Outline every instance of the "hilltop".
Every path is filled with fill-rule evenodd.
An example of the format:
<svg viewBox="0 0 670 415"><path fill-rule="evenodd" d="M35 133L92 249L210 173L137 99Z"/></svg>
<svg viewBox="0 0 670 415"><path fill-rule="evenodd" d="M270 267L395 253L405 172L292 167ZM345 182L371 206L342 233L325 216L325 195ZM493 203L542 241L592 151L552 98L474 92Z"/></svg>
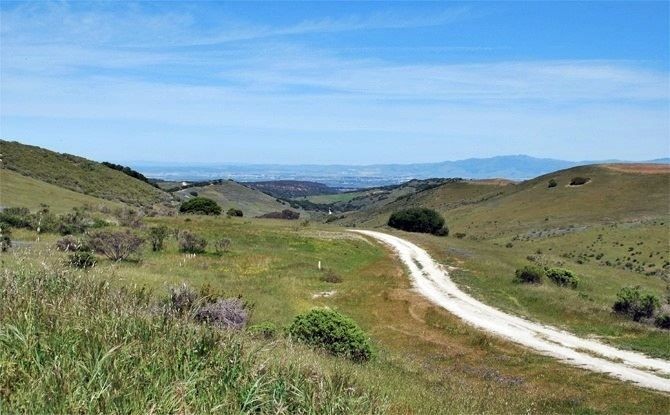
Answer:
<svg viewBox="0 0 670 415"><path fill-rule="evenodd" d="M23 144L13 141L0 140L0 154L2 154L2 167L24 176L79 193L93 197L135 205L148 205L171 201L170 195L145 182L120 171L97 162L73 155L55 152L38 147ZM11 198L12 194L8 194L3 197Z"/></svg>

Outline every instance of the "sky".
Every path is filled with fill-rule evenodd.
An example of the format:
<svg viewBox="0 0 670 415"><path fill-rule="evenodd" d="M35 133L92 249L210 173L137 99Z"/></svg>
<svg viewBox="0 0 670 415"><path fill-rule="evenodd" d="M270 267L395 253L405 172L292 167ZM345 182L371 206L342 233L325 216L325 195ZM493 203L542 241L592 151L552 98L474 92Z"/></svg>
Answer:
<svg viewBox="0 0 670 415"><path fill-rule="evenodd" d="M644 160L670 156L670 2L382 2L191 2L45 2L0 2L0 137L101 160L217 163L354 164L430 162L512 154L575 160Z"/></svg>

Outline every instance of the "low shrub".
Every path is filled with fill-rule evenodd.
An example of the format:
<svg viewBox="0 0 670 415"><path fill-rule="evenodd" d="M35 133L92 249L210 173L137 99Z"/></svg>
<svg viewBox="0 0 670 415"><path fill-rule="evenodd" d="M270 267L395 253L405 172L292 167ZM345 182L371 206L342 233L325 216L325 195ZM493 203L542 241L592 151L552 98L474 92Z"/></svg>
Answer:
<svg viewBox="0 0 670 415"><path fill-rule="evenodd" d="M326 270L323 274L321 278L322 281L330 283L341 283L343 280L341 276L333 271L334 270Z"/></svg>
<svg viewBox="0 0 670 415"><path fill-rule="evenodd" d="M657 316L655 320L655 325L661 329L670 330L670 314L663 314L658 316Z"/></svg>
<svg viewBox="0 0 670 415"><path fill-rule="evenodd" d="M238 330L245 327L249 318L247 309L245 304L240 298L231 298L229 299L219 299L215 302L205 304L197 310L194 317L199 322L209 324L218 328L225 329L233 329Z"/></svg>
<svg viewBox="0 0 670 415"><path fill-rule="evenodd" d="M56 241L56 249L60 251L67 252L85 251L89 251L88 246L81 241L77 238L71 235L67 235Z"/></svg>
<svg viewBox="0 0 670 415"><path fill-rule="evenodd" d="M585 177L578 176L573 178L572 179L570 183L571 186L577 186L582 185L587 183L590 179Z"/></svg>
<svg viewBox="0 0 670 415"><path fill-rule="evenodd" d="M231 239L226 238L223 238L218 240L214 243L215 250L218 253L228 252L232 243Z"/></svg>
<svg viewBox="0 0 670 415"><path fill-rule="evenodd" d="M168 307L171 312L180 315L190 312L197 304L200 297L197 292L185 284L183 284L176 288L172 288L168 303Z"/></svg>
<svg viewBox="0 0 670 415"><path fill-rule="evenodd" d="M80 252L75 252L71 255L70 255L68 263L75 268L79 268L83 269L93 267L96 263L96 257L89 252L83 251L78 251Z"/></svg>
<svg viewBox="0 0 670 415"><path fill-rule="evenodd" d="M114 210L114 214L118 221L119 225L134 228L140 228L144 226L143 220L144 214L140 211L130 208L122 208Z"/></svg>
<svg viewBox="0 0 670 415"><path fill-rule="evenodd" d="M265 339L271 339L276 338L279 334L280 330L274 323L270 322L264 322L259 324L253 325L248 328L248 331L253 335Z"/></svg>
<svg viewBox="0 0 670 415"><path fill-rule="evenodd" d="M333 310L327 309L314 309L296 317L290 326L288 330L292 338L305 343L322 349L334 355L346 357L358 362L368 361L373 355L372 345L368 337L358 325L351 319Z"/></svg>
<svg viewBox="0 0 670 415"><path fill-rule="evenodd" d="M466 237L466 233L458 232L459 233L455 233L454 236L459 239L462 239Z"/></svg>
<svg viewBox="0 0 670 415"><path fill-rule="evenodd" d="M650 293L642 293L639 285L634 287L625 287L621 289L617 295L617 299L612 308L615 313L628 316L635 321L639 321L643 318L651 318L660 304L659 298Z"/></svg>
<svg viewBox="0 0 670 415"><path fill-rule="evenodd" d="M550 268L546 270L546 276L556 284L560 286L573 288L577 288L579 284L579 277L575 276L573 272L565 269L557 268Z"/></svg>
<svg viewBox="0 0 670 415"><path fill-rule="evenodd" d="M228 217L243 217L243 211L239 209L235 208L230 208L226 213Z"/></svg>
<svg viewBox="0 0 670 415"><path fill-rule="evenodd" d="M220 206L213 200L208 198L200 197L194 197L182 203L179 209L180 213L194 214L211 215L220 215L222 210Z"/></svg>
<svg viewBox="0 0 670 415"><path fill-rule="evenodd" d="M197 197L199 195L197 191L191 191L188 193L192 196Z"/></svg>
<svg viewBox="0 0 670 415"><path fill-rule="evenodd" d="M143 243L143 239L128 231L120 231L116 232L106 231L101 231L90 234L88 240L88 245L96 252L104 255L109 259L113 261L119 261L127 259L131 255L137 252Z"/></svg>
<svg viewBox="0 0 670 415"><path fill-rule="evenodd" d="M4 226L16 228L29 228L31 224L32 218L31 214L28 208L22 207L9 207L0 211L0 224L4 224Z"/></svg>
<svg viewBox="0 0 670 415"><path fill-rule="evenodd" d="M430 233L440 236L444 236L448 235L448 229L445 225L445 220L440 214L433 210L424 208L411 208L393 213L388 220L388 225L394 228L410 232Z"/></svg>
<svg viewBox="0 0 670 415"><path fill-rule="evenodd" d="M262 215L258 216L258 218L275 219L292 220L296 220L300 218L300 213L293 211L289 209L285 209L280 212L272 212Z"/></svg>
<svg viewBox="0 0 670 415"><path fill-rule="evenodd" d="M10 228L6 225L0 225L0 252L5 252L12 246L11 235L11 228Z"/></svg>
<svg viewBox="0 0 670 415"><path fill-rule="evenodd" d="M542 280L545 275L545 272L543 268L535 266L526 266L516 270L515 275L515 281L519 283L541 284Z"/></svg>
<svg viewBox="0 0 670 415"><path fill-rule="evenodd" d="M186 253L204 253L206 247L208 243L207 240L192 232L187 230L181 230L178 235L178 243L180 251Z"/></svg>
<svg viewBox="0 0 670 415"><path fill-rule="evenodd" d="M558 183L557 182L555 179L550 179L548 183L548 188L552 188L557 186Z"/></svg>
<svg viewBox="0 0 670 415"><path fill-rule="evenodd" d="M150 228L148 234L148 238L151 244L152 250L155 252L163 250L165 240L169 234L169 230L166 226L163 225L159 226Z"/></svg>

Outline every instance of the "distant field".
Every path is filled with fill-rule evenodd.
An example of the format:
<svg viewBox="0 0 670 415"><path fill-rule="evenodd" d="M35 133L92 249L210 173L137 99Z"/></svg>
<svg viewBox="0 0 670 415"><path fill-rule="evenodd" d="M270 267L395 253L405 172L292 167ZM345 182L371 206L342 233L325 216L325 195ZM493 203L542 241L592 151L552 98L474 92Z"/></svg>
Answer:
<svg viewBox="0 0 670 415"><path fill-rule="evenodd" d="M387 395L391 402L390 413L450 413L525 412L530 407L539 412L565 413L667 413L670 409L670 399L617 381L558 363L470 328L451 315L432 305L413 290L401 266L381 246L345 232L341 228L316 225L302 226L282 221L194 217L150 218L149 224L164 224L173 229L190 229L212 240L224 237L233 239L230 252L219 255L211 253L194 257L178 253L171 238L164 253L153 253L145 249L141 261L113 263L101 259L95 275L118 286L149 286L156 295L165 295L169 286L185 282L195 286L207 284L232 296L240 294L253 304L253 323L271 321L285 325L299 312L315 306L333 307L351 316L370 333L379 353L376 361L360 366L328 358L321 366L333 365L344 370L357 382ZM25 243L15 253L60 263L64 256L49 249L56 236L44 236L38 244L33 233L18 230L15 235ZM493 247L489 255L475 254L467 267L476 267L479 260L485 263L472 271L500 269L495 275L504 285L519 253L496 261L493 256L504 254L504 248ZM458 252L467 253L474 242L418 236L416 240L450 263ZM588 311L590 302L576 303L572 299L577 293L540 287L554 294L556 304L567 295L570 304L578 304L577 317ZM646 338L646 330L613 322L613 327L632 339ZM341 285L322 282L318 262L343 277ZM591 307L600 308L601 298L596 281L589 279L586 292L596 300ZM584 321L584 326L602 318L599 311L595 317ZM521 292L516 295L522 304L530 294ZM9 255L5 260L9 267L15 259ZM484 285L472 285L475 292ZM519 252L525 252L527 247L519 247ZM457 274L459 282L468 284Z"/></svg>
<svg viewBox="0 0 670 415"><path fill-rule="evenodd" d="M327 195L319 195L304 197L303 199L310 201L314 203L325 204L329 204L339 202L347 202L357 197L365 194L365 191L358 192L352 192L342 193Z"/></svg>
<svg viewBox="0 0 670 415"><path fill-rule="evenodd" d="M49 206L50 210L55 213L63 213L70 210L74 207L79 207L86 204L90 205L94 207L105 206L111 208L121 207L123 204L79 193L37 180L29 177L23 176L15 172L4 169L0 169L0 206L5 207L27 207L32 210L38 209L41 203L46 202Z"/></svg>

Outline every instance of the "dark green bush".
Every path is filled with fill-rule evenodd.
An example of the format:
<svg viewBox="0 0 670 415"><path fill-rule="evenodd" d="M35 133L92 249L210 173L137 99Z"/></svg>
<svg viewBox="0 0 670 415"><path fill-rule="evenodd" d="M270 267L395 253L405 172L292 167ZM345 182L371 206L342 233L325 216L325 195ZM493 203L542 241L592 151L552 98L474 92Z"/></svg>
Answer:
<svg viewBox="0 0 670 415"><path fill-rule="evenodd" d="M248 331L255 336L265 339L272 339L277 337L279 333L279 328L274 323L270 322L264 322L259 324L253 325L248 328Z"/></svg>
<svg viewBox="0 0 670 415"><path fill-rule="evenodd" d="M149 229L148 238L150 242L152 247L152 251L158 252L162 250L164 246L164 242L167 237L169 233L169 229L166 226L162 225L161 226L153 227Z"/></svg>
<svg viewBox="0 0 670 415"><path fill-rule="evenodd" d="M541 284L542 280L545 275L545 272L543 268L534 266L526 266L516 270L515 275L515 281L520 283L524 283Z"/></svg>
<svg viewBox="0 0 670 415"><path fill-rule="evenodd" d="M28 208L22 207L8 207L1 211L0 212L0 225L4 225L9 227L18 228L29 228L33 219L31 214Z"/></svg>
<svg viewBox="0 0 670 415"><path fill-rule="evenodd" d="M411 208L393 213L388 220L388 225L394 228L410 232L418 232L435 234L440 236L444 236L448 235L448 229L445 225L445 220L439 213L433 210L424 208Z"/></svg>
<svg viewBox="0 0 670 415"><path fill-rule="evenodd" d="M655 320L655 325L661 329L670 330L670 314L663 314L658 316L657 316Z"/></svg>
<svg viewBox="0 0 670 415"><path fill-rule="evenodd" d="M179 210L182 213L200 214L207 215L220 215L222 210L221 208L214 200L202 197L194 197L182 203Z"/></svg>
<svg viewBox="0 0 670 415"><path fill-rule="evenodd" d="M0 252L5 252L12 246L11 235L11 228L4 224L0 224Z"/></svg>
<svg viewBox="0 0 670 415"><path fill-rule="evenodd" d="M617 299L613 306L613 311L619 314L628 316L635 321L639 321L643 318L652 318L657 308L660 307L660 301L655 295L641 292L640 286L636 286L634 287L625 287L621 289L617 295Z"/></svg>
<svg viewBox="0 0 670 415"><path fill-rule="evenodd" d="M582 185L588 182L590 179L585 177L577 176L572 179L570 183L571 186L577 186Z"/></svg>
<svg viewBox="0 0 670 415"><path fill-rule="evenodd" d="M239 209L234 208L230 208L227 212L227 216L230 217L243 217L243 211Z"/></svg>
<svg viewBox="0 0 670 415"><path fill-rule="evenodd" d="M557 186L557 181L554 179L550 179L548 183L548 188L552 188Z"/></svg>
<svg viewBox="0 0 670 415"><path fill-rule="evenodd" d="M89 268L94 266L96 262L96 257L89 252L83 251L79 251L73 253L69 258L69 264L74 267L79 268Z"/></svg>
<svg viewBox="0 0 670 415"><path fill-rule="evenodd" d="M366 361L372 358L373 354L372 346L367 336L353 320L333 310L327 309L314 309L296 317L289 328L289 332L294 339L325 350L333 355L346 357L358 362Z"/></svg>
<svg viewBox="0 0 670 415"><path fill-rule="evenodd" d="M575 288L579 285L579 277L575 276L573 272L565 269L557 268L550 268L546 270L546 276L555 283L560 286Z"/></svg>

